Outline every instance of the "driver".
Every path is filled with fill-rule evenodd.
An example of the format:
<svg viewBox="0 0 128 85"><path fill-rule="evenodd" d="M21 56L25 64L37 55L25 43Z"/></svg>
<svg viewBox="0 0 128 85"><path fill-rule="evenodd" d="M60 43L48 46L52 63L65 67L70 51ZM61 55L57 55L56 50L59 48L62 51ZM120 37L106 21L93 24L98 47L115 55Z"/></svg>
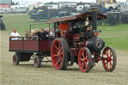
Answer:
<svg viewBox="0 0 128 85"><path fill-rule="evenodd" d="M70 27L68 22L62 22L59 26L61 37L64 37L64 32L65 34L66 30L67 32Z"/></svg>

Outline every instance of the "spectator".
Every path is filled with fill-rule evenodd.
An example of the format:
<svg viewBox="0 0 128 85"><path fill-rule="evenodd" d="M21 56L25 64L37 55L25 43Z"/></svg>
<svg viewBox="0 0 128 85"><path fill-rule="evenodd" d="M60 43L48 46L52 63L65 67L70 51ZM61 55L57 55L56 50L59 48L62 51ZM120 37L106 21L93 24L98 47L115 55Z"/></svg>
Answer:
<svg viewBox="0 0 128 85"><path fill-rule="evenodd" d="M2 19L3 16L0 15L0 30L6 30L6 28L4 23Z"/></svg>
<svg viewBox="0 0 128 85"><path fill-rule="evenodd" d="M15 31L17 30L15 29L14 28L13 32L12 32L10 37L13 37L10 39L14 40L18 40L19 38L17 37L20 37L19 33Z"/></svg>

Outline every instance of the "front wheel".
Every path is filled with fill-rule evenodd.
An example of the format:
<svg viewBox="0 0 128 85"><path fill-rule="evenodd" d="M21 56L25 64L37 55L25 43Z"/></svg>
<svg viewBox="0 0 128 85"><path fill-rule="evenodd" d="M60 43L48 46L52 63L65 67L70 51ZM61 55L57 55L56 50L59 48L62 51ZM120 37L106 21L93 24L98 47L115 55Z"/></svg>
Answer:
<svg viewBox="0 0 128 85"><path fill-rule="evenodd" d="M109 47L107 47L103 50L102 57L102 62L103 66L106 71L111 72L115 69L117 60L116 58L116 54L113 48Z"/></svg>
<svg viewBox="0 0 128 85"><path fill-rule="evenodd" d="M91 53L89 49L85 47L84 47L80 49L78 56L78 63L79 67L82 72L89 72L92 66L92 62Z"/></svg>

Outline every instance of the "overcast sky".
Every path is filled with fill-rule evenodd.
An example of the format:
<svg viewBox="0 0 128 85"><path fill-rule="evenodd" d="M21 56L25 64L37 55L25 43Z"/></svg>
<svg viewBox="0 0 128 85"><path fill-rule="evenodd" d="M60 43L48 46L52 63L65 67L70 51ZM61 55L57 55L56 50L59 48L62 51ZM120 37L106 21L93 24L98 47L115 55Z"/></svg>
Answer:
<svg viewBox="0 0 128 85"><path fill-rule="evenodd" d="M38 2L39 1L44 2L48 2L52 1L57 2L66 1L70 1L81 2L79 1L86 2L96 2L96 0L12 0L12 1L25 2ZM125 2L127 0L116 0L118 1Z"/></svg>

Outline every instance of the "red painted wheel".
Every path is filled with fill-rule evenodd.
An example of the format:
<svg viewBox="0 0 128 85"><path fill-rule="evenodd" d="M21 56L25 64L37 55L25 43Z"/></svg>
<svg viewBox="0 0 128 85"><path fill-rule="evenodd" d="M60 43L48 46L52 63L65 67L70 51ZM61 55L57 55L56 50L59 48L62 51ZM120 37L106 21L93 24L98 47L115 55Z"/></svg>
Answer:
<svg viewBox="0 0 128 85"><path fill-rule="evenodd" d="M103 51L102 58L102 63L105 70L111 72L115 69L116 65L116 54L113 48L110 47L106 47Z"/></svg>
<svg viewBox="0 0 128 85"><path fill-rule="evenodd" d="M34 66L37 68L41 66L41 60L40 56L35 56L34 59Z"/></svg>
<svg viewBox="0 0 128 85"><path fill-rule="evenodd" d="M92 64L91 53L88 48L84 47L85 48L81 48L78 55L78 63L79 67L82 72L89 72L91 68Z"/></svg>
<svg viewBox="0 0 128 85"><path fill-rule="evenodd" d="M20 59L20 55L17 53L16 52L13 56L13 60L12 58L13 62L13 64L18 65L19 65Z"/></svg>
<svg viewBox="0 0 128 85"><path fill-rule="evenodd" d="M57 38L59 39L54 40L51 47L51 55L52 63L55 69L61 70L65 70L67 67L67 44L66 44L64 39L60 38Z"/></svg>

